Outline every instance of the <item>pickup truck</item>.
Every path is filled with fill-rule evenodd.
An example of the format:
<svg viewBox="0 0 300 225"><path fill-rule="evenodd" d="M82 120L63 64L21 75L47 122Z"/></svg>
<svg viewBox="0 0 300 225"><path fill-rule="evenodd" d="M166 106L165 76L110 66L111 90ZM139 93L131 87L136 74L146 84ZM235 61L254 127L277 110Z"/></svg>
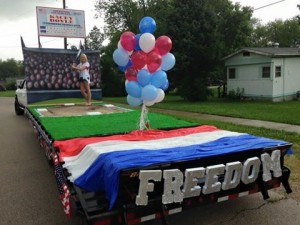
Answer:
<svg viewBox="0 0 300 225"><path fill-rule="evenodd" d="M292 144L280 140L276 140L240 133L222 130L210 125L199 125L161 114L149 112L150 128L142 131L136 129L136 121L139 117L139 111L102 103L95 103L91 108L81 105L68 103L61 105L42 106L26 104L26 80L16 90L16 100L15 109L17 115L25 115L31 123L41 147L53 168L64 210L67 216L79 215L84 224L98 225L103 224L136 224L155 219L161 219L163 223L167 225L167 216L175 213L179 213L190 208L233 199L260 192L265 200L269 197L268 190L278 187L282 184L288 194L292 191L288 182L290 171L284 164L284 158L291 150ZM70 114L59 115L59 108L69 109ZM80 115L74 114L83 108L86 112Z"/></svg>

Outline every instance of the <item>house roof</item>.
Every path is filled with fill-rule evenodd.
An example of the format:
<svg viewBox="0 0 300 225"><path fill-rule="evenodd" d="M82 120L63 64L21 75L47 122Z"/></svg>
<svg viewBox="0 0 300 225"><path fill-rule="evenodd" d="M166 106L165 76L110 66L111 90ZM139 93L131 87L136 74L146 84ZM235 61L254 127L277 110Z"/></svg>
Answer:
<svg viewBox="0 0 300 225"><path fill-rule="evenodd" d="M254 48L248 47L250 48L244 48L237 51L223 58L222 59L222 60L226 60L236 55L244 52L248 52L266 56L273 57L300 57L300 48L281 47L252 47Z"/></svg>

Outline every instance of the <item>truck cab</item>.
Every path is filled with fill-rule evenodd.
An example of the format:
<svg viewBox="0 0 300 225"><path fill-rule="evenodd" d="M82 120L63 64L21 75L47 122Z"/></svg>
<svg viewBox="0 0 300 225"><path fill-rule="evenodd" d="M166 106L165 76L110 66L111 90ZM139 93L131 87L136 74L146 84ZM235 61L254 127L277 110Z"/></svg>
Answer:
<svg viewBox="0 0 300 225"><path fill-rule="evenodd" d="M24 114L24 110L27 106L27 93L26 84L26 80L23 80L17 87L17 89L15 95L15 111L16 115L22 115Z"/></svg>

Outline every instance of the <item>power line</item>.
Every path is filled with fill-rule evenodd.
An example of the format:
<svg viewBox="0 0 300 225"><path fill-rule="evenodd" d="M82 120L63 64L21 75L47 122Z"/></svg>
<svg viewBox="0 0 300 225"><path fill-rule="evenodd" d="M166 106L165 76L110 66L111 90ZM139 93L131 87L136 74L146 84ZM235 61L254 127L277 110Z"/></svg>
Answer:
<svg viewBox="0 0 300 225"><path fill-rule="evenodd" d="M282 0L280 1L279 1L265 5L254 9L253 11L261 9L269 6L277 4L286 0Z"/></svg>

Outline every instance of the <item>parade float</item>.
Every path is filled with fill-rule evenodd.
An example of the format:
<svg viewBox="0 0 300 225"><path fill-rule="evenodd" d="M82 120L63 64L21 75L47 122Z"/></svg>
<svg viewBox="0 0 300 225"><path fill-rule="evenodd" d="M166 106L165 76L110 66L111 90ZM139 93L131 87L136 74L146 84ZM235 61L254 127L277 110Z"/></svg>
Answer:
<svg viewBox="0 0 300 225"><path fill-rule="evenodd" d="M112 57L126 78L125 86L129 107L120 106L99 102L88 107L80 104L68 103L57 105L24 105L24 112L31 124L47 159L53 168L64 210L68 217L80 215L85 224L101 225L136 224L155 219L160 219L167 225L167 216L193 207L230 200L260 192L263 199L269 199L268 190L278 187L282 184L288 194L292 191L288 183L290 171L284 164L285 155L291 153L292 144L281 140L275 140L254 135L223 130L213 126L197 124L166 115L150 112L149 107L163 101L168 85L167 71L175 66L175 57L170 51L173 43L168 36L154 37L156 22L150 17L144 17L140 23L140 35L127 31L122 34L117 48ZM38 78L37 74L28 70L27 88L36 88L35 81L29 87L28 82ZM41 74L39 78L47 83L45 75ZM30 57L24 56L25 65ZM63 81L68 74L62 74ZM36 66L41 66L39 61Z"/></svg>

